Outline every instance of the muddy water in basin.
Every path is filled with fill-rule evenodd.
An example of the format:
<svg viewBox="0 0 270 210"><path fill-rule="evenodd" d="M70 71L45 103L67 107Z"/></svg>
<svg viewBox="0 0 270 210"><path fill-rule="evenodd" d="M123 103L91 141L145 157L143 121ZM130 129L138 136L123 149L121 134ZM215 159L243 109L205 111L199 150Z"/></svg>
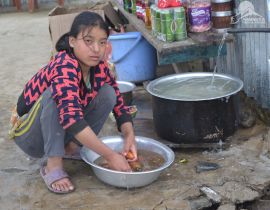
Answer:
<svg viewBox="0 0 270 210"><path fill-rule="evenodd" d="M162 155L159 154L151 151L139 149L138 152L138 159L137 161L129 162L133 172L137 172L148 171L154 170L161 167L164 164L165 160ZM109 168L109 167L106 161L103 157L99 157L93 162L97 165L101 166L105 168Z"/></svg>

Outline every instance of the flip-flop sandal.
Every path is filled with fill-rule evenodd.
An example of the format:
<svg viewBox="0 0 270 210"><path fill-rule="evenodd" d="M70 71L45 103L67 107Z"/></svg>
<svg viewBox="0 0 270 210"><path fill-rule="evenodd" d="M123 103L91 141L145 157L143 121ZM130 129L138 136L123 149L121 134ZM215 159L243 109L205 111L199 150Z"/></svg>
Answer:
<svg viewBox="0 0 270 210"><path fill-rule="evenodd" d="M47 187L50 191L55 193L58 194L64 194L72 192L76 189L65 191L57 190L53 188L52 189L52 184L55 182L64 178L69 178L68 174L60 168L55 169L46 174L45 170L45 166L42 166L40 169L40 173L44 181L47 186Z"/></svg>

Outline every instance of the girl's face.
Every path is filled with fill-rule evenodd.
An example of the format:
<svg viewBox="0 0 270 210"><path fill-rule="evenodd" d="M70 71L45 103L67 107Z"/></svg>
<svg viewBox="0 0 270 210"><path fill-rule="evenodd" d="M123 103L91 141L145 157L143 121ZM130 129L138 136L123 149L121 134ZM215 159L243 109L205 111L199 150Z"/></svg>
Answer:
<svg viewBox="0 0 270 210"><path fill-rule="evenodd" d="M89 69L90 67L98 65L101 60L102 60L106 50L107 42L107 35L105 31L98 26L88 29L84 30L78 34L77 38L71 37L69 39L69 43L72 48L75 55L79 61L82 66L82 68L86 68Z"/></svg>

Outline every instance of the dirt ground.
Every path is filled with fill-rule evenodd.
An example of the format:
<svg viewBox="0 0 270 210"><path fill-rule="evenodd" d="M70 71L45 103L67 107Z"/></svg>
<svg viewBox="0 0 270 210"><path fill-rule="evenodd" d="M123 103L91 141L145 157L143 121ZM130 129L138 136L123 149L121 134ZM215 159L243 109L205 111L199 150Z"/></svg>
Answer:
<svg viewBox="0 0 270 210"><path fill-rule="evenodd" d="M234 136L230 138L230 144L227 149L218 151L198 150L187 150L181 149L175 150L176 158L172 166L162 173L158 180L146 187L126 190L109 186L99 181L95 176L88 165L81 161L66 161L65 165L77 189L74 193L66 195L56 195L48 191L39 174L39 160L29 158L17 148L13 141L8 139L7 134L9 126L9 119L11 107L15 104L18 96L21 92L24 84L41 66L48 62L51 52L51 44L48 29L48 11L41 11L33 14L25 12L0 14L0 101L0 183L1 187L0 196L0 209L11 210L50 210L61 209L65 210L108 209L116 210L127 209L137 210L141 209L146 210L159 210L172 209L176 210L215 209L224 209L228 210L245 207L247 202L262 199L269 193L270 175L270 169L269 148L270 142L268 134L268 128L259 122L253 127L249 129L239 129ZM147 131L140 120L151 118L151 108L149 104L149 97L141 87L135 91L134 103L148 103L145 107L141 106L138 113L137 120L134 124L137 135L151 136L154 131L152 125L148 124ZM214 162L222 166L217 170L197 173L195 167L199 160ZM206 194L201 188L205 186L211 188L217 194ZM116 132L111 128L101 134L106 135ZM181 159L186 159L187 163L182 163Z"/></svg>

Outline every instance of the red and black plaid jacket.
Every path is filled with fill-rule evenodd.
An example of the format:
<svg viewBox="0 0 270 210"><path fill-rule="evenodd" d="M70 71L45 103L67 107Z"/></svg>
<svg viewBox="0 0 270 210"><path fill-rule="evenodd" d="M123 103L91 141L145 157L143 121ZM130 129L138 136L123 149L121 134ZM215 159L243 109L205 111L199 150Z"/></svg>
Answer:
<svg viewBox="0 0 270 210"><path fill-rule="evenodd" d="M49 87L53 98L57 106L59 114L59 120L64 129L73 134L76 134L87 126L87 124L83 117L83 110L95 97L102 86L106 83L112 86L116 93L117 101L113 111L119 128L125 122L132 121L130 114L125 106L116 82L114 78L110 73L110 71L104 62L100 62L100 64L90 69L91 91L87 89L82 77L82 73L77 60L74 55L67 54L65 51L61 51L44 67L37 72L26 84L23 92L19 98L17 105L17 111L20 116L29 112L31 108L41 95Z"/></svg>

